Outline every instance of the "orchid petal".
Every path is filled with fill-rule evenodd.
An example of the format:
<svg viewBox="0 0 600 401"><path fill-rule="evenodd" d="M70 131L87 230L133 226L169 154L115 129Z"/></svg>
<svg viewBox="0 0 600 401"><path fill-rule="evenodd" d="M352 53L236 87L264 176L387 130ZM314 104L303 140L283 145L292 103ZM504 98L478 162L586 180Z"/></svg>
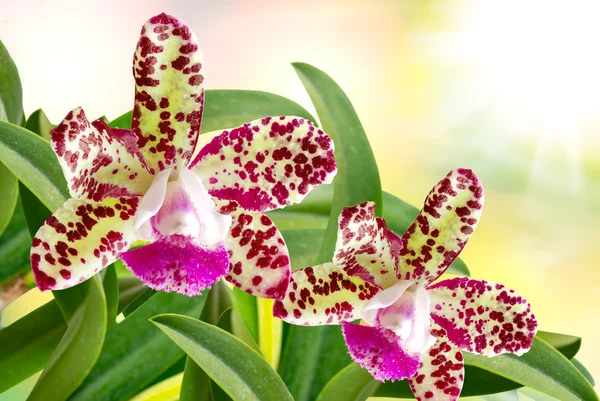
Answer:
<svg viewBox="0 0 600 401"><path fill-rule="evenodd" d="M134 57L133 69L136 86L135 102L132 119L132 129L138 138L138 143L150 168L153 173L171 167L177 168L186 167L191 157L199 135L204 103L202 57L196 37L186 24L176 18L163 13L150 19L143 27Z"/></svg>
<svg viewBox="0 0 600 401"><path fill-rule="evenodd" d="M224 241L232 225L232 217L229 215L218 213L215 202L208 192L199 178L196 174L187 169L183 169L178 172L180 180L195 208L199 214L201 227L199 233L196 237L197 242L207 245L215 244Z"/></svg>
<svg viewBox="0 0 600 401"><path fill-rule="evenodd" d="M435 344L426 352L422 355L418 370L415 376L409 379L408 383L415 397L419 401L433 400L440 401L454 401L458 400L464 381L464 368L463 357L461 351L453 346L444 338L438 338ZM443 330L439 330L438 333L443 333Z"/></svg>
<svg viewBox="0 0 600 401"><path fill-rule="evenodd" d="M152 227L150 220L157 214L163 204L166 195L167 185L172 169L170 168L157 173L150 187L144 195L140 203L134 226L134 232L139 240L154 240L157 234Z"/></svg>
<svg viewBox="0 0 600 401"><path fill-rule="evenodd" d="M424 207L413 223L402 237L403 247L400 254L401 260L398 275L401 279L414 281L418 284L428 284L440 277L458 256L468 241L480 218L483 205L483 188L479 180L471 170L459 169L449 172L431 191L425 201Z"/></svg>
<svg viewBox="0 0 600 401"><path fill-rule="evenodd" d="M235 202L229 202L217 201L220 205L219 211L232 217L232 224L225 241L230 255L231 266L226 279L239 288L247 292L260 297L276 299L283 299L289 284L291 269L289 255L284 239L269 217L259 212L250 212L243 209Z"/></svg>
<svg viewBox="0 0 600 401"><path fill-rule="evenodd" d="M134 249L122 254L121 258L127 267L150 288L167 292L176 292L190 296L199 295L201 291L210 286L226 274L229 264L229 259L223 243L212 247L204 247L196 243L191 237L182 235L172 235L161 239L143 247Z"/></svg>
<svg viewBox="0 0 600 401"><path fill-rule="evenodd" d="M405 350L420 353L424 352L433 345L435 339L429 332L430 319L429 308L429 297L424 287L415 287L411 281L399 281L397 284L378 293L362 311L362 319L373 326L378 326L392 331L399 337Z"/></svg>
<svg viewBox="0 0 600 401"><path fill-rule="evenodd" d="M377 325L377 316L380 309L383 309L388 307L395 303L410 286L414 284L412 281L400 281L395 285L384 290L375 295L371 301L362 309L361 318L371 325Z"/></svg>
<svg viewBox="0 0 600 401"><path fill-rule="evenodd" d="M313 326L320 325L338 324L344 321L350 321L360 318L361 311L381 289L355 276L349 276L341 269L330 263L298 270L292 273L289 289L284 299L275 303L273 310L274 316L292 324Z"/></svg>
<svg viewBox="0 0 600 401"><path fill-rule="evenodd" d="M344 270L348 275L360 277L365 280L386 289L397 282L396 271L398 267L400 251L402 247L402 240L388 229L384 220L375 216L375 202L366 202L359 205L344 208L339 218L339 227L336 248L333 261L337 266L343 266Z"/></svg>
<svg viewBox="0 0 600 401"><path fill-rule="evenodd" d="M513 353L521 356L530 349L537 330L537 322L528 302L512 290L506 288L502 285L466 278L456 278L448 280L444 280L429 287L429 291L431 302L431 318L446 331L449 339L454 345L463 350L489 356L493 356L505 353Z"/></svg>
<svg viewBox="0 0 600 401"><path fill-rule="evenodd" d="M350 355L355 362L368 371L375 379L380 381L391 380L402 380L412 377L416 372L419 366L420 354L416 353L410 353L403 349L396 335L392 331L382 328L365 326L344 322L342 324L342 330Z"/></svg>
<svg viewBox="0 0 600 401"><path fill-rule="evenodd" d="M68 184L70 193L72 198L99 202L108 197L119 197L143 194L150 184L152 177L146 168L146 164L135 142L135 136L129 131L109 128L103 121L99 120L89 123L82 108L76 108L68 114L62 122L51 131L51 144L57 156Z"/></svg>
<svg viewBox="0 0 600 401"><path fill-rule="evenodd" d="M321 184L332 182L336 172L336 167L333 150L333 143L329 137L309 121L299 117L277 117L256 120L234 129L225 131L201 149L190 166L197 173L213 196L220 199L235 201L248 211L267 211L300 202L313 188Z"/></svg>
<svg viewBox="0 0 600 401"><path fill-rule="evenodd" d="M138 205L139 197L127 197L125 198L107 198L100 202L91 202L72 199L67 200L40 228L33 239L31 251L31 264L35 279L40 290L59 290L74 286L87 279L117 259L122 251L125 251L134 240L133 227L134 216Z"/></svg>

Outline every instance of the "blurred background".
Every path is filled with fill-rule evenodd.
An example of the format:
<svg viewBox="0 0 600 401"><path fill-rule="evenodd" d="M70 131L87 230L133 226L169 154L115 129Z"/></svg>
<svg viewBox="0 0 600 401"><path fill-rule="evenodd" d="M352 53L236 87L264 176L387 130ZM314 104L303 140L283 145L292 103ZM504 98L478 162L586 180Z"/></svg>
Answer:
<svg viewBox="0 0 600 401"><path fill-rule="evenodd" d="M418 206L441 176L455 167L471 167L482 179L486 192L486 207L476 234L462 255L475 277L500 282L520 292L531 302L543 329L583 336L583 347L578 357L597 379L600 375L600 348L598 344L600 293L598 263L600 211L600 54L596 48L600 33L600 3L582 0L561 1L463 0L346 1L298 0L285 2L258 0L188 1L0 1L0 36L20 70L26 114L41 107L55 124L71 109L81 104L89 117L107 116L111 120L131 108L133 99L132 56L142 24L152 15L165 11L185 20L199 37L205 60L207 89L252 89L270 91L293 99L314 113L309 99L289 63L296 61L308 62L327 72L342 86L352 101L370 139L379 166L384 189ZM7 312L17 315L36 304L31 296Z"/></svg>

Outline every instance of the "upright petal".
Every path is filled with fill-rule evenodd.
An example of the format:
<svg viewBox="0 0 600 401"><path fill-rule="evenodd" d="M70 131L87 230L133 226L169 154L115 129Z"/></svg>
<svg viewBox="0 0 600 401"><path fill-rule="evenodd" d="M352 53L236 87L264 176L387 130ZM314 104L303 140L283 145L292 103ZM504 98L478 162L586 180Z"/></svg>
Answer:
<svg viewBox="0 0 600 401"><path fill-rule="evenodd" d="M413 223L402 237L403 245L401 252L401 261L398 274L401 279L414 281L420 284L428 284L440 277L458 256L467 243L480 218L483 205L483 188L479 180L471 170L459 169L449 172L431 191L425 201L424 207Z"/></svg>
<svg viewBox="0 0 600 401"><path fill-rule="evenodd" d="M58 290L71 287L87 279L117 259L123 250L124 252L134 240L133 229L133 222L138 203L138 197L127 197L123 198L107 198L100 202L92 202L69 199L43 224L33 239L31 251L31 264L35 279L40 290Z"/></svg>
<svg viewBox="0 0 600 401"><path fill-rule="evenodd" d="M332 182L336 172L336 167L333 150L333 143L329 137L309 121L298 117L277 117L253 121L235 129L225 131L203 147L190 166L201 178L211 194L219 199L236 201L245 209L251 211L265 211L300 202L313 188L321 184Z"/></svg>
<svg viewBox="0 0 600 401"><path fill-rule="evenodd" d="M367 370L375 379L380 381L391 380L393 381L406 379L412 377L418 369L420 357L418 353L410 353L403 349L397 336L390 330L376 327L372 327L343 322L342 325L343 334L350 354L353 360L363 368Z"/></svg>
<svg viewBox="0 0 600 401"><path fill-rule="evenodd" d="M359 205L344 208L339 218L339 227L335 254L333 260L334 264L341 266L348 275L360 277L364 280L377 285L383 288L387 288L394 285L398 280L396 273L398 267L402 245L401 239L387 229L386 222L381 218L375 218L375 202L366 202Z"/></svg>
<svg viewBox="0 0 600 401"><path fill-rule="evenodd" d="M219 212L232 216L232 224L225 240L227 248L229 252L231 265L226 279L239 288L247 292L260 297L276 299L282 299L285 294L289 284L291 268L287 247L281 234L269 217L259 212L252 212L246 211L235 202L228 202L218 201L221 206Z"/></svg>
<svg viewBox="0 0 600 401"><path fill-rule="evenodd" d="M273 315L291 324L312 326L335 324L345 321L352 321L361 317L361 311L380 290L380 288L370 283L363 281L360 277L346 275L344 271L331 263L327 263L313 267L309 267L293 272L291 277L290 286L284 299L275 303L273 310Z"/></svg>
<svg viewBox="0 0 600 401"><path fill-rule="evenodd" d="M204 103L202 57L195 34L181 21L163 13L152 18L143 26L134 57L133 70L136 86L136 90L132 121L132 128L138 139L138 143L153 173L169 167L180 168L187 165L195 147L200 129Z"/></svg>
<svg viewBox="0 0 600 401"><path fill-rule="evenodd" d="M448 280L444 280L429 287L428 291L430 295L432 319L447 332L450 342L463 350L489 356L507 353L521 355L528 351L531 346L537 330L537 322L526 299L518 295L512 290L506 288L502 285L466 278L456 278Z"/></svg>
<svg viewBox="0 0 600 401"><path fill-rule="evenodd" d="M191 237L183 235L170 235L143 247L134 249L122 254L122 260L128 268L150 288L167 292L176 292L190 296L199 295L201 291L210 286L226 274L229 264L228 255L223 243L210 247L204 247L196 243Z"/></svg>
<svg viewBox="0 0 600 401"><path fill-rule="evenodd" d="M62 122L51 131L51 144L57 156L68 184L71 196L76 199L84 199L99 202L106 198L139 195L143 194L152 181L152 177L146 168L145 162L135 142L134 136L130 131L110 128L102 120L96 120L90 124L81 108L76 108L68 114Z"/></svg>
<svg viewBox="0 0 600 401"><path fill-rule="evenodd" d="M422 355L418 370L415 376L409 379L408 383L417 401L425 401L429 400L442 401L454 401L458 400L464 381L464 369L463 356L461 351L450 344L445 338L445 332L441 329L436 331L440 336L432 347Z"/></svg>

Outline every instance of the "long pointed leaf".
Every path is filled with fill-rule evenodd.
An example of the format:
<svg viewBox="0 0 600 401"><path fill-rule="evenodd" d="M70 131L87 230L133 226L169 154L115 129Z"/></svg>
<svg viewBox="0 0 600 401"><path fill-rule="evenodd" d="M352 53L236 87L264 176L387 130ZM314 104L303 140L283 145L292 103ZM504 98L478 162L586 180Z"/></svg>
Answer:
<svg viewBox="0 0 600 401"><path fill-rule="evenodd" d="M87 298L73 316L67 330L47 364L43 372L27 400L32 401L42 400L47 401L63 401L78 387L91 370L99 356L105 338L107 321L106 300L99 280L93 278L90 282Z"/></svg>
<svg viewBox="0 0 600 401"><path fill-rule="evenodd" d="M178 345L231 397L236 400L261 401L278 401L293 400L281 379L258 353L234 336L216 327L195 319L183 316L169 314L156 316L152 320L168 337Z"/></svg>
<svg viewBox="0 0 600 401"><path fill-rule="evenodd" d="M79 388L69 399L73 401L117 401L129 399L143 389L184 356L183 352L159 331L154 329L148 319L160 313L173 312L194 316L200 316L206 300L206 293L201 296L190 298L181 294L158 292L133 312L123 321L108 331L102 352L95 366Z"/></svg>
<svg viewBox="0 0 600 401"><path fill-rule="evenodd" d="M20 127L0 120L0 160L47 208L53 211L60 207L69 196L65 180L57 159L47 141L32 132Z"/></svg>

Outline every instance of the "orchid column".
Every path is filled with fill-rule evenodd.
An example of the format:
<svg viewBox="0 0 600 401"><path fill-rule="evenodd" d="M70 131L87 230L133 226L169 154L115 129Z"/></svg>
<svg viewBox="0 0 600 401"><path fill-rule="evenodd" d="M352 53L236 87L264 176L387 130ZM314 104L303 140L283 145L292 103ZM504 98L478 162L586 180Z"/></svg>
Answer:
<svg viewBox="0 0 600 401"><path fill-rule="evenodd" d="M223 276L243 290L258 296L281 299L289 284L290 266L286 243L272 222L263 212L301 201L317 185L331 182L336 171L332 140L309 121L296 117L269 117L248 123L240 127L213 134L212 142L200 149L196 149L204 105L204 77L201 53L195 36L182 21L161 13L150 19L143 27L135 54L133 67L136 89L131 131L111 128L98 119L90 123L82 109L74 109L52 133L52 145L68 182L71 197L38 231L32 244L31 263L40 290L69 288L87 279L120 257L131 271L152 289L196 295ZM149 241L149 245L128 251L135 240Z"/></svg>

